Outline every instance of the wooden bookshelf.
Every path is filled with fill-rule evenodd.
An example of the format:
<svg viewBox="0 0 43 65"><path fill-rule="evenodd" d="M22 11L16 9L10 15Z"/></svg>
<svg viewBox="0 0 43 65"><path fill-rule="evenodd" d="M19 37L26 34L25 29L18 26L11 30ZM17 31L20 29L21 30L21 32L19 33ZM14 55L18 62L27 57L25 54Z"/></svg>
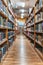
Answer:
<svg viewBox="0 0 43 65"><path fill-rule="evenodd" d="M40 21L35 22L36 25L43 22L43 19L38 20Z"/></svg>
<svg viewBox="0 0 43 65"><path fill-rule="evenodd" d="M7 3L3 0L2 0L3 4L7 7Z"/></svg>
<svg viewBox="0 0 43 65"><path fill-rule="evenodd" d="M39 34L43 34L43 32L35 31L35 33Z"/></svg>
<svg viewBox="0 0 43 65"><path fill-rule="evenodd" d="M6 9L6 6L8 11L6 12L9 12L12 16L13 18L13 20L8 17L4 12L5 11L0 11L0 16L6 20L7 21L5 21L7 25L8 21L10 23L13 25L14 25L14 28L13 26L11 27L12 26L9 27L8 25L4 26L5 25L0 25L0 31L5 33L5 38L1 40L3 41L0 42L0 50L3 46L4 47L5 44L7 44L7 48L6 53L8 51L9 47L9 38L12 39L13 38L14 40L13 40L12 43L13 45L13 42L15 39L16 38L15 35L16 37L15 32L15 25L14 20L15 22L14 15L15 14L12 14L11 9L10 11L7 5L4 1L4 0L1 1L3 2L2 5L3 3ZM8 37L8 32L10 31L14 32L14 34L13 34L9 36ZM3 57L2 58L7 54L5 53ZM1 60L2 60L2 59L1 58Z"/></svg>
<svg viewBox="0 0 43 65"><path fill-rule="evenodd" d="M43 12L43 4L38 10L36 7L39 2L38 1L40 0L37 0L35 6L32 10L30 14L29 15L28 22L24 23L26 24L26 28L25 29L26 31L24 31L24 34L29 38L31 39L29 40L32 40L34 44L33 45L34 48L38 54L41 58L43 61L43 43L39 41L41 40L39 40L40 39L36 40L36 35L38 39L38 36L41 36L42 38L41 39L43 38L42 36L43 36L43 30L42 32L43 28L41 31L37 29L37 32L36 30L36 26L38 26L38 25L43 23L43 18L41 18L38 20L36 20L36 15L39 14L41 13L39 12ZM40 51L36 46L36 45L41 47L42 48L42 52L40 52ZM27 34L29 34L29 33L33 35L35 37L33 37ZM32 28L33 26L34 30L28 29L30 28ZM31 16L31 13L33 13L33 16ZM32 22L33 20L34 18L34 22ZM29 31L27 32L26 32L27 30ZM32 21L31 22L31 20L32 20Z"/></svg>
<svg viewBox="0 0 43 65"><path fill-rule="evenodd" d="M43 47L42 43L36 40L34 41L41 46L42 47Z"/></svg>
<svg viewBox="0 0 43 65"><path fill-rule="evenodd" d="M6 30L8 28L4 26L2 26L4 27L0 26L0 30Z"/></svg>
<svg viewBox="0 0 43 65"><path fill-rule="evenodd" d="M0 11L0 15L5 18L7 18L7 16L3 13L5 12Z"/></svg>
<svg viewBox="0 0 43 65"><path fill-rule="evenodd" d="M42 60L43 62L43 55L36 47L35 50L38 54Z"/></svg>
<svg viewBox="0 0 43 65"><path fill-rule="evenodd" d="M32 23L32 24L26 27L27 28L33 27L34 25L34 23Z"/></svg>
<svg viewBox="0 0 43 65"><path fill-rule="evenodd" d="M9 36L9 39L15 36L13 35Z"/></svg>
<svg viewBox="0 0 43 65"><path fill-rule="evenodd" d="M4 39L0 42L0 46L2 46L6 41L7 43L7 39L6 38Z"/></svg>
<svg viewBox="0 0 43 65"><path fill-rule="evenodd" d="M37 15L40 11L43 11L43 5L40 9L36 10L35 14Z"/></svg>
<svg viewBox="0 0 43 65"><path fill-rule="evenodd" d="M26 33L23 34L25 35L29 38L34 41L34 39Z"/></svg>
<svg viewBox="0 0 43 65"><path fill-rule="evenodd" d="M11 22L13 24L14 24L13 19L12 21L9 17L8 19L10 23Z"/></svg>
<svg viewBox="0 0 43 65"><path fill-rule="evenodd" d="M30 30L30 31L27 32L34 33L34 31L32 31Z"/></svg>

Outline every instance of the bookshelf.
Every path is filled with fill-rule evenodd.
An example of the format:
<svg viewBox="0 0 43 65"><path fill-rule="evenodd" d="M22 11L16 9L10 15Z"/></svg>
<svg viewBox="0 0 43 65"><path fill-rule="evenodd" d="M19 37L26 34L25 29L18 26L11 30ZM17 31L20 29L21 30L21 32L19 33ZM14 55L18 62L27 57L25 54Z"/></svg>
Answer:
<svg viewBox="0 0 43 65"><path fill-rule="evenodd" d="M5 0L0 0L0 62L1 62L3 58L6 54L6 53L11 45L12 45L15 39L15 35L16 37L15 32L15 25L14 20L15 22L14 16L11 12L8 7L4 1Z"/></svg>
<svg viewBox="0 0 43 65"><path fill-rule="evenodd" d="M34 8L33 6L31 13L30 12L29 17L26 23L25 22L26 26L25 24L24 28L25 26L24 31L23 33L27 36L25 37L28 37L32 43L33 46L35 50L43 61L43 0L37 0L35 6Z"/></svg>

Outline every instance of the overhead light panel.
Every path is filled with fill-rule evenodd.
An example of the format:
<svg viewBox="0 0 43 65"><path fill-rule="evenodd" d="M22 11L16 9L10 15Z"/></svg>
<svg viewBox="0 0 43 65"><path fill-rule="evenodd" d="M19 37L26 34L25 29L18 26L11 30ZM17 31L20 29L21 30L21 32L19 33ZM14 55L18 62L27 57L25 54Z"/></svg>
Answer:
<svg viewBox="0 0 43 65"><path fill-rule="evenodd" d="M17 8L18 6L23 7L25 7L25 3L23 2L17 2L16 4Z"/></svg>
<svg viewBox="0 0 43 65"><path fill-rule="evenodd" d="M21 14L21 18L24 18L24 14Z"/></svg>
<svg viewBox="0 0 43 65"><path fill-rule="evenodd" d="M18 10L23 13L24 13L25 10L23 9Z"/></svg>

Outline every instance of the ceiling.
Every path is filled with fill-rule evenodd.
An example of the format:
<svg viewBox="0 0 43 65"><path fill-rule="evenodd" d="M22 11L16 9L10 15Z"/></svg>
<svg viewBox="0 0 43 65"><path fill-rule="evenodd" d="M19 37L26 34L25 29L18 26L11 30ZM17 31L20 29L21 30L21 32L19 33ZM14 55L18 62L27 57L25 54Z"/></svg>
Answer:
<svg viewBox="0 0 43 65"><path fill-rule="evenodd" d="M16 15L16 16L20 17L21 15L21 18L26 17L30 16L29 15L29 8L33 8L36 2L36 0L10 0L13 8L13 10Z"/></svg>
<svg viewBox="0 0 43 65"><path fill-rule="evenodd" d="M13 6L13 11L17 19L18 18L27 18L29 15L30 10L31 12L30 7L32 9L34 7L37 0L10 0L11 2L12 8Z"/></svg>
<svg viewBox="0 0 43 65"><path fill-rule="evenodd" d="M11 0L11 3L12 3L13 7L16 7L16 6L21 6L21 4L23 5L23 3L26 9L28 7L29 8L29 7L33 7L35 5L36 0ZM19 4L18 4L19 3ZM25 4L24 3L25 3Z"/></svg>

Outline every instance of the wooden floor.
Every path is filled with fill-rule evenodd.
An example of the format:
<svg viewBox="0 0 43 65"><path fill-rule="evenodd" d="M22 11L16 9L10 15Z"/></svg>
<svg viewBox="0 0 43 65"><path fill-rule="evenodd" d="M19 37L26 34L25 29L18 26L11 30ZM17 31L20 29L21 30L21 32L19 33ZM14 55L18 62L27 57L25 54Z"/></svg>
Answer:
<svg viewBox="0 0 43 65"><path fill-rule="evenodd" d="M30 41L23 35L18 35L15 41L12 46L11 46L5 59L3 60L2 65L43 65L42 61L35 51L32 47Z"/></svg>

